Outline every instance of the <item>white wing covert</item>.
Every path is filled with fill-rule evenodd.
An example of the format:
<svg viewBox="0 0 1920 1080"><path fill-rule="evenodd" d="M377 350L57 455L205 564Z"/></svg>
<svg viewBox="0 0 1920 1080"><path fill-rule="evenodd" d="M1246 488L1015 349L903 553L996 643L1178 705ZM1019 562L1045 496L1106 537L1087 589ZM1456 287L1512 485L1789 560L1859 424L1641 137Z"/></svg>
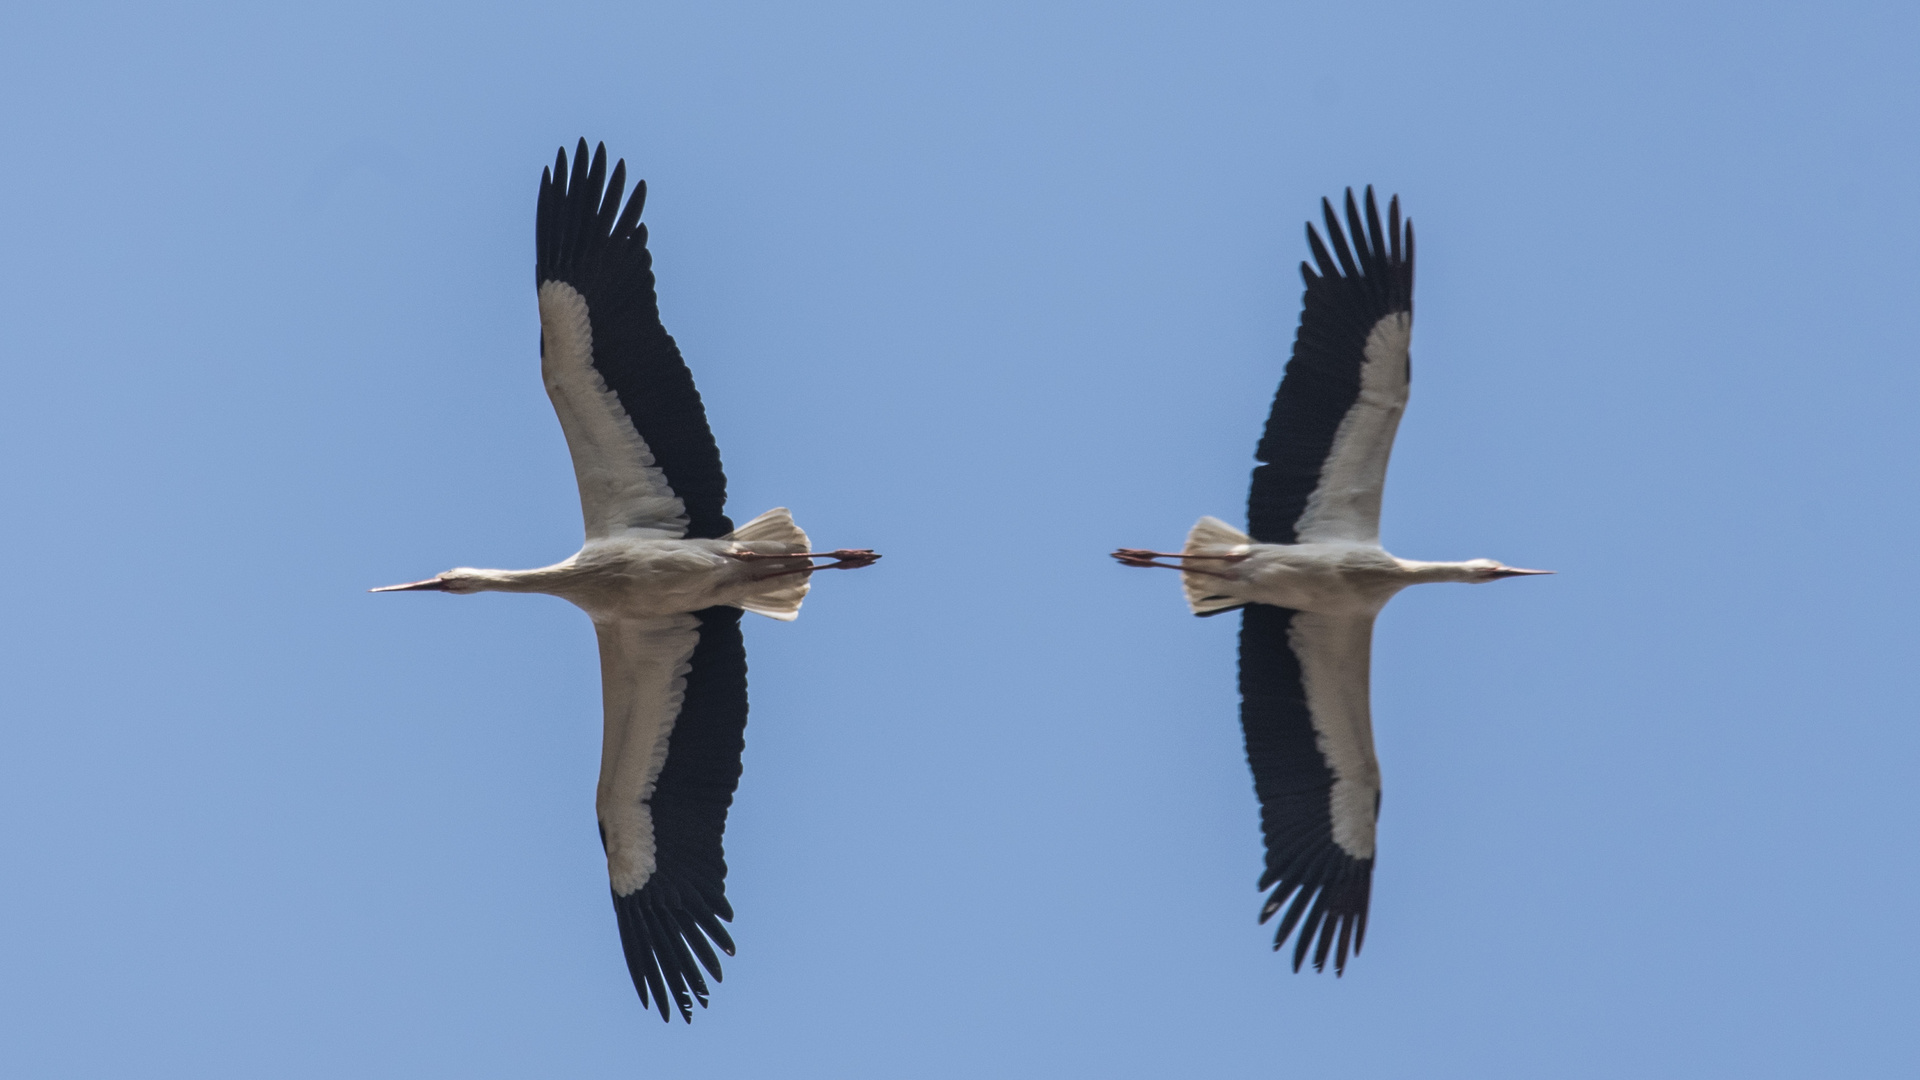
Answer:
<svg viewBox="0 0 1920 1080"><path fill-rule="evenodd" d="M604 707L603 750L595 805L607 854L611 885L616 895L632 894L644 886L656 868L656 851L650 803L667 756L669 740L684 703L686 679L699 638L700 620L691 614L597 622Z"/></svg>
<svg viewBox="0 0 1920 1080"><path fill-rule="evenodd" d="M622 535L677 540L685 535L688 523L685 504L676 496L648 446L593 363L592 323L585 298L566 282L550 281L540 284L539 301L542 330L542 378L564 431L580 492L586 537L590 540Z"/></svg>

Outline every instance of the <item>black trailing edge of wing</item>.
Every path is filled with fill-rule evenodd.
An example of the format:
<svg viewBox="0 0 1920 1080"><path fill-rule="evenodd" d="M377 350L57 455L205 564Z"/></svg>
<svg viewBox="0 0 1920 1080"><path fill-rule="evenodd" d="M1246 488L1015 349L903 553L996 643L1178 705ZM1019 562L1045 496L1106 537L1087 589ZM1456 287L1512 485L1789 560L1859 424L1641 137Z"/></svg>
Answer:
<svg viewBox="0 0 1920 1080"><path fill-rule="evenodd" d="M1365 220L1350 188L1345 197L1346 231L1329 202L1321 201L1331 251L1309 222L1306 235L1317 267L1300 264L1306 287L1296 341L1255 457L1264 464L1254 469L1249 508L1249 533L1258 543L1296 543L1295 527L1316 487L1339 425L1358 398L1366 337L1383 317L1412 309L1414 247L1412 221L1402 222L1396 195L1390 202L1384 231L1371 186L1364 195Z"/></svg>
<svg viewBox="0 0 1920 1080"><path fill-rule="evenodd" d="M1323 970L1331 952L1336 974L1342 974L1349 953L1357 956L1365 937L1373 860L1352 858L1333 839L1330 798L1335 776L1318 746L1299 664L1287 637L1294 611L1259 603L1244 607L1239 658L1243 731L1261 813L1268 858L1258 888L1271 891L1260 912L1262 925L1285 908L1273 942L1275 951L1298 929L1292 968L1299 971L1311 948L1314 970Z"/></svg>
<svg viewBox="0 0 1920 1080"><path fill-rule="evenodd" d="M659 315L646 228L639 220L646 197L644 180L621 209L626 176L624 161L617 162L608 178L604 143L589 158L585 139L580 140L570 171L563 148L551 170L543 170L536 220L537 284L562 281L581 293L587 304L593 339L593 365L617 397L689 514L689 538L718 538L733 530L724 512L726 492L720 456L692 376Z"/></svg>
<svg viewBox="0 0 1920 1080"><path fill-rule="evenodd" d="M701 969L720 982L722 969L713 947L733 956L734 944L722 923L734 918L725 894L726 866L722 841L726 820L741 772L747 709L746 664L739 609L718 607L699 611L700 636L691 659L681 711L669 736L667 756L650 801L657 870L637 892L613 898L623 948L636 991L670 1023L669 996L683 1019L691 1022L693 1001L707 1006L708 991Z"/></svg>

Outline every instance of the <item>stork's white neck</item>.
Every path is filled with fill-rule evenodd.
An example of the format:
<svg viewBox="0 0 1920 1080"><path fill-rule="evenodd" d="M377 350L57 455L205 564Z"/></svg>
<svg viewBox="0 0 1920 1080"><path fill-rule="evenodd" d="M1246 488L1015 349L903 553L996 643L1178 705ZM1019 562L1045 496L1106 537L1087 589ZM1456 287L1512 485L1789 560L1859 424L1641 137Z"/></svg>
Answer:
<svg viewBox="0 0 1920 1080"><path fill-rule="evenodd" d="M449 591L464 593L487 591L522 593L562 594L568 585L579 577L577 569L567 563L529 570L507 570L461 567L448 571L443 577L452 587Z"/></svg>
<svg viewBox="0 0 1920 1080"><path fill-rule="evenodd" d="M1486 580L1486 572L1489 566L1487 560L1477 560L1458 562L1432 562L1395 558L1409 584L1459 582L1471 583Z"/></svg>

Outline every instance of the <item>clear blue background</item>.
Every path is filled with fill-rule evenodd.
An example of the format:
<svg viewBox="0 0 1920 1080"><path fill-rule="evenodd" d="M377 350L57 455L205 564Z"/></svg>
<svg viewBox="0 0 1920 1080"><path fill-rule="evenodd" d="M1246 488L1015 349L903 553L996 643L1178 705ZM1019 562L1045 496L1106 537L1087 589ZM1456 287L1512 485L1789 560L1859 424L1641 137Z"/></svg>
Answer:
<svg viewBox="0 0 1920 1080"><path fill-rule="evenodd" d="M967 4L419 5L12 5L0 18L0 566L0 1072L19 1077L1911 1077L1920 1067L1913 534L1920 14L1897 4ZM623 970L590 808L601 723L590 624L553 599L366 595L453 565L532 566L570 554L580 531L565 447L537 380L531 227L539 168L584 133L646 176L665 318L694 366L729 468L736 517L788 504L819 542L885 551L879 568L822 578L799 623L750 622L754 716L728 843L740 954L691 1029L643 1012ZM1117 569L1109 548L1174 545L1202 512L1241 520L1250 454L1293 332L1304 222L1323 195L1368 182L1403 196L1420 235L1415 394L1388 488L1387 543L1410 558L1494 557L1561 576L1405 594L1379 624L1375 712L1387 786L1370 937L1345 978L1292 974L1255 923L1260 846L1236 720L1233 620L1186 616L1172 576Z"/></svg>

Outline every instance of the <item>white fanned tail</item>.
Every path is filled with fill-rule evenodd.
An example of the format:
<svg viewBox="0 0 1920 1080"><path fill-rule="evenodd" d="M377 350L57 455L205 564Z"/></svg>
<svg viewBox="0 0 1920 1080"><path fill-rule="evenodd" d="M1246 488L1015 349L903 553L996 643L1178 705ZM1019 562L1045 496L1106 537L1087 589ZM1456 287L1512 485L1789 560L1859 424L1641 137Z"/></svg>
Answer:
<svg viewBox="0 0 1920 1080"><path fill-rule="evenodd" d="M737 528L723 539L742 542L784 544L794 551L808 551L810 541L806 534L793 520L787 507L776 507ZM810 586L810 575L796 574L772 580L768 591L752 596L739 604L744 610L782 621L795 621Z"/></svg>
<svg viewBox="0 0 1920 1080"><path fill-rule="evenodd" d="M1214 517L1204 516L1192 527L1183 549L1183 554L1223 555L1242 552L1254 543L1251 537ZM1246 603L1245 599L1221 595L1216 588L1220 579L1203 574L1182 573L1182 582L1190 608L1195 615L1207 615L1240 607ZM1215 560L1195 560L1195 565L1202 569L1211 569L1207 564Z"/></svg>

